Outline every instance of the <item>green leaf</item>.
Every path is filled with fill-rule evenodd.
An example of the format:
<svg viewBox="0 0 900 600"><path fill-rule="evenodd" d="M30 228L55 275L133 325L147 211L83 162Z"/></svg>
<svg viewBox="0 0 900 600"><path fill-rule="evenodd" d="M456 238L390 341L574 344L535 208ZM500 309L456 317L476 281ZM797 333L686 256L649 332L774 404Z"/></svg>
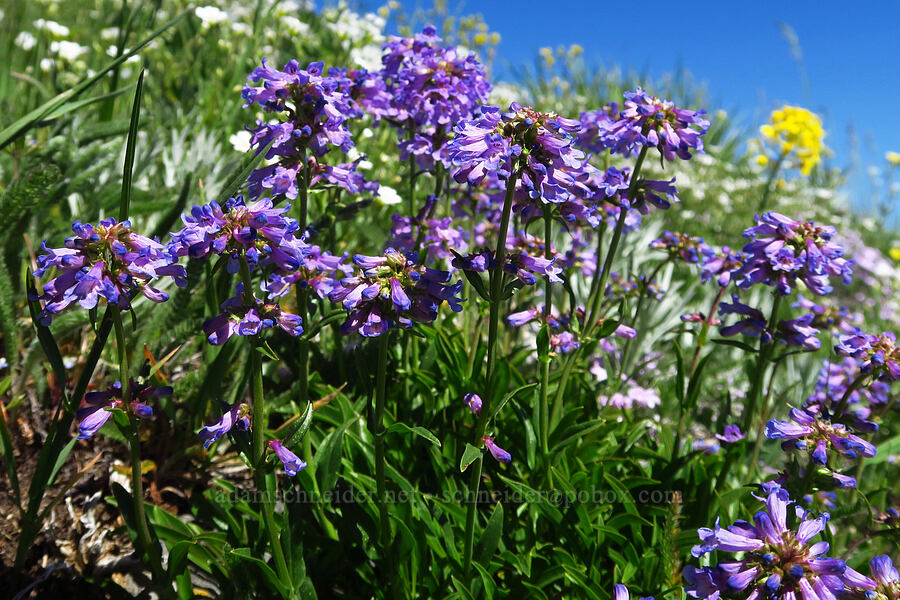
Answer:
<svg viewBox="0 0 900 600"><path fill-rule="evenodd" d="M290 597L290 591L288 587L283 584L274 570L265 562L260 559L253 556L250 548L236 548L227 553L231 556L256 567L264 577L270 587L281 595L286 598Z"/></svg>
<svg viewBox="0 0 900 600"><path fill-rule="evenodd" d="M276 353L272 349L269 345L267 341L262 340L260 344L254 346L254 349L265 356L276 362L280 360Z"/></svg>
<svg viewBox="0 0 900 600"><path fill-rule="evenodd" d="M139 125L140 109L145 71L142 67L137 81L130 119L129 131L126 142L126 148L119 211L119 221L125 221L128 217L132 195L133 168Z"/></svg>
<svg viewBox="0 0 900 600"><path fill-rule="evenodd" d="M21 493L19 483L17 476L17 467L15 459L13 446L5 415L5 408L0 405L0 453L2 453L12 493L12 497L16 505L21 509ZM0 399L5 394L11 383L11 377L6 377L0 384Z"/></svg>
<svg viewBox="0 0 900 600"><path fill-rule="evenodd" d="M466 446L459 464L460 472L465 472L472 463L481 458L482 450L466 442Z"/></svg>
<svg viewBox="0 0 900 600"><path fill-rule="evenodd" d="M537 335L536 341L538 358L541 363L550 363L550 338L548 325L545 322L541 327Z"/></svg>
<svg viewBox="0 0 900 600"><path fill-rule="evenodd" d="M504 288L501 297L503 300L507 300L513 296L517 291L521 290L525 286L524 282L517 278L510 281Z"/></svg>
<svg viewBox="0 0 900 600"><path fill-rule="evenodd" d="M318 480L320 492L328 492L333 488L337 481L341 465L341 459L343 448L343 439L345 431L353 420L349 418L345 423L327 435L318 448L316 459L316 468L315 475Z"/></svg>
<svg viewBox="0 0 900 600"><path fill-rule="evenodd" d="M496 551L502 536L502 532L504 513L502 503L498 503L495 508L478 542L477 550L478 562L487 567Z"/></svg>
<svg viewBox="0 0 900 600"><path fill-rule="evenodd" d="M477 272L466 270L462 270L463 273L469 283L479 296L485 301L489 301L489 294L486 288L481 274Z"/></svg>
<svg viewBox="0 0 900 600"><path fill-rule="evenodd" d="M436 446L441 447L441 442L434 434L425 428L420 426L410 427L403 423L395 423L388 428L385 433L399 432L402 433L411 433L427 440Z"/></svg>
<svg viewBox="0 0 900 600"><path fill-rule="evenodd" d="M743 342L737 340L733 340L722 338L716 338L709 340L712 342L717 344L731 346L739 348L744 350L750 353L756 353L757 349L750 345Z"/></svg>
<svg viewBox="0 0 900 600"><path fill-rule="evenodd" d="M39 324L38 319L41 304L36 300L29 300L29 308L34 326L37 332L39 342L50 364L58 384L65 394L66 371L59 348L49 327ZM38 296L33 275L30 268L26 272L25 286L29 298L35 298Z"/></svg>
<svg viewBox="0 0 900 600"><path fill-rule="evenodd" d="M98 102L116 97L124 93L130 89L133 85L129 85L115 91L97 96L76 101L70 102L52 111L41 119L42 123L58 118L85 106Z"/></svg>
<svg viewBox="0 0 900 600"><path fill-rule="evenodd" d="M50 473L48 480L48 485L52 485L54 482L58 474L78 440L77 437L71 440L63 449L56 458L56 460Z"/></svg>
<svg viewBox="0 0 900 600"><path fill-rule="evenodd" d="M313 413L313 403L308 401L306 410L302 414L298 413L295 417L286 422L276 433L286 447L293 447L299 444L310 429Z"/></svg>
<svg viewBox="0 0 900 600"><path fill-rule="evenodd" d="M603 321L597 334L597 339L603 339L612 335L619 326L619 322L612 319L607 319Z"/></svg>
<svg viewBox="0 0 900 600"><path fill-rule="evenodd" d="M4 148L16 139L23 135L48 115L54 112L102 79L111 71L139 52L152 41L187 15L193 11L189 8L185 10L174 18L163 25L130 51L117 58L103 69L91 76L82 80L74 87L61 93L19 119L0 132L0 149Z"/></svg>
<svg viewBox="0 0 900 600"><path fill-rule="evenodd" d="M525 390L536 387L538 383L528 383L530 384L523 385L506 394L496 405L491 411L491 415L489 420L493 420L502 408L512 399Z"/></svg>

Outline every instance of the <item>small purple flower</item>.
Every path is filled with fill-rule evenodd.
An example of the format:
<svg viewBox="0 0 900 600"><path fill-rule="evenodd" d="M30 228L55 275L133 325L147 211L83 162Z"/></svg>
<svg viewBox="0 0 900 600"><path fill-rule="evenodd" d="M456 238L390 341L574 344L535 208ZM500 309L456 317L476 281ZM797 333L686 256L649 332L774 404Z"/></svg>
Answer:
<svg viewBox="0 0 900 600"><path fill-rule="evenodd" d="M862 373L870 373L883 381L895 381L900 380L900 348L896 343L896 335L892 332L885 332L878 336L863 333L858 327L853 334L839 336L839 343L835 346L835 350L838 354L855 358L859 363Z"/></svg>
<svg viewBox="0 0 900 600"><path fill-rule="evenodd" d="M286 474L289 476L294 476L306 467L307 463L302 460L295 454L288 449L280 442L276 440L270 440L268 444L282 463Z"/></svg>
<svg viewBox="0 0 900 600"><path fill-rule="evenodd" d="M492 437L485 436L481 439L496 461L503 463L510 463L512 459L510 453L495 444Z"/></svg>
<svg viewBox="0 0 900 600"><path fill-rule="evenodd" d="M727 528L719 528L718 519L713 529L703 528L697 530L701 543L693 547L692 556L699 557L716 550L729 553L744 552L742 559L699 568L686 566L683 571L688 595L694 598L718 598L722 595L748 598L811 599L830 600L845 589L841 578L846 568L844 561L823 556L829 550L829 543L822 541L810 544L811 540L825 529L828 517L824 515L802 520L795 531L787 526L787 508L791 501L783 489L775 488L766 498L766 510L757 512L752 523L740 520Z"/></svg>
<svg viewBox="0 0 900 600"><path fill-rule="evenodd" d="M204 448L206 449L234 427L243 430L248 430L250 426L250 421L249 417L250 409L246 403L241 403L236 405L229 410L215 423L202 427L198 435L199 439L204 442Z"/></svg>
<svg viewBox="0 0 900 600"><path fill-rule="evenodd" d="M580 347L580 343L571 332L567 331L561 333L550 335L550 348L554 351L563 354L567 354L575 350Z"/></svg>
<svg viewBox="0 0 900 600"><path fill-rule="evenodd" d="M38 257L34 276L39 278L52 268L57 268L58 276L43 285L43 294L32 300L43 300L45 304L38 317L38 323L49 327L53 317L77 301L82 308L91 309L97 306L101 298L123 310L128 310L134 297L139 293L155 302L163 302L169 298L168 294L152 286L150 282L163 277L171 277L177 286L184 286L187 282L185 270L162 244L133 232L130 221L117 222L113 217L101 221L97 226L75 222L72 227L75 235L65 239L65 248L53 249L42 243L42 250L46 253Z"/></svg>
<svg viewBox="0 0 900 600"><path fill-rule="evenodd" d="M625 585L621 584L615 584L614 589L614 600L630 600L630 594L628 589ZM655 600L652 596L648 597L643 597L637 599L639 600Z"/></svg>
<svg viewBox="0 0 900 600"><path fill-rule="evenodd" d="M767 319L760 310L741 303L738 294L732 294L732 303L722 302L719 308L719 315L737 314L745 318L732 325L720 328L720 333L725 337L730 337L739 334L755 337L763 336L763 343L771 343L772 335L767 329Z"/></svg>
<svg viewBox="0 0 900 600"><path fill-rule="evenodd" d="M665 251L671 260L679 260L689 263L696 264L703 260L714 256L714 250L700 238L688 234L665 231L661 237L651 241L649 248Z"/></svg>
<svg viewBox="0 0 900 600"><path fill-rule="evenodd" d="M283 311L277 303L263 301L255 297L248 298L244 291L243 282L236 284L236 295L224 301L221 306L223 311L220 315L206 320L203 325L204 332L207 334L209 342L214 345L223 345L232 335L247 336L254 336L267 329L277 326L296 338L303 332L302 322L299 316Z"/></svg>
<svg viewBox="0 0 900 600"><path fill-rule="evenodd" d="M389 247L383 256L354 255L353 261L359 270L357 275L340 280L328 296L331 302L338 303L350 313L340 330L346 335L354 331L365 337L377 337L396 325L409 330L415 323L425 323L433 321L437 316L439 306L445 301L453 312L461 312L463 299L457 296L462 288L462 281L450 285L451 273L418 265L415 254L405 255Z"/></svg>
<svg viewBox="0 0 900 600"><path fill-rule="evenodd" d="M821 348L821 341L816 336L821 332L811 325L815 316L811 313L807 313L799 318L792 320L783 320L779 322L777 326L776 337L783 342L790 346L794 346L809 351L814 351Z"/></svg>
<svg viewBox="0 0 900 600"><path fill-rule="evenodd" d="M122 387L121 382L115 382L111 387L104 391L90 392L84 395L85 407L79 409L76 414L76 418L80 420L78 439L88 439L98 432L112 415L112 409L125 409L122 394ZM153 415L153 409L146 404L147 400L170 396L173 392L173 388L169 386L152 387L130 379L129 387L130 397L129 408L138 418L147 418Z"/></svg>
<svg viewBox="0 0 900 600"><path fill-rule="evenodd" d="M481 410L482 406L482 399L477 394L469 393L464 396L463 401L469 408L472 414L479 414Z"/></svg>
<svg viewBox="0 0 900 600"><path fill-rule="evenodd" d="M831 241L836 234L835 228L830 226L818 226L811 222L797 222L777 212L767 212L762 217L756 216L756 226L746 229L744 236L753 240L743 247L745 262L735 274L739 287L747 288L757 283L774 286L781 295L792 294L796 279L800 279L812 293L822 296L833 290L829 283L829 276L840 276L846 285L852 280L852 262L843 258L844 251L841 245Z"/></svg>
<svg viewBox="0 0 900 600"><path fill-rule="evenodd" d="M701 279L702 283L706 283L715 277L719 286L725 287L731 282L733 273L743 264L743 259L740 253L733 253L728 246L723 246L720 252L706 257L702 264L702 272Z"/></svg>
<svg viewBox="0 0 900 600"><path fill-rule="evenodd" d="M704 118L705 112L679 109L672 102L653 97L645 93L640 87L633 92L626 92L624 105L615 122L609 125L604 125L599 138L600 142L613 153L628 155L635 154L643 147L656 147L665 160L674 161L676 157L687 160L691 158L690 149L703 153L702 137L708 131L709 121Z"/></svg>
<svg viewBox="0 0 900 600"><path fill-rule="evenodd" d="M745 433L741 432L738 425L726 425L724 429L724 434L716 434L716 438L723 442L732 443L738 442L746 437Z"/></svg>
<svg viewBox="0 0 900 600"><path fill-rule="evenodd" d="M855 592L868 600L895 600L900 599L900 575L888 555L873 557L869 563L872 578L867 577L848 567L843 578L851 593Z"/></svg>

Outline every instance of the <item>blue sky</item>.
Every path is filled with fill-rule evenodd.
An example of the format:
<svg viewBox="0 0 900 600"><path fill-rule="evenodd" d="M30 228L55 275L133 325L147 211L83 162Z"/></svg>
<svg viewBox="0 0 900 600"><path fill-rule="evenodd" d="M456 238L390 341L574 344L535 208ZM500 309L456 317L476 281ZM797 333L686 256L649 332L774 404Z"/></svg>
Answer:
<svg viewBox="0 0 900 600"><path fill-rule="evenodd" d="M587 60L661 76L682 66L707 87L712 109L724 108L746 126L758 126L778 105L793 104L809 108L822 115L827 133L826 142L834 152L833 163L840 167L856 166L856 175L848 190L857 206L866 207L871 190L864 173L869 165L884 167L884 152L900 148L900 2L885 0L859 3L856 8L845 2L792 0L786 2L752 1L728 1L604 3L595 0L549 1L530 0L449 2L452 12L459 14L482 13L491 30L502 35L495 72L498 78L504 78L507 64L520 65L533 60L541 46L581 44ZM779 23L787 24L796 34L802 54L802 68L809 83L807 89ZM408 10L431 5L423 0L401 0Z"/></svg>

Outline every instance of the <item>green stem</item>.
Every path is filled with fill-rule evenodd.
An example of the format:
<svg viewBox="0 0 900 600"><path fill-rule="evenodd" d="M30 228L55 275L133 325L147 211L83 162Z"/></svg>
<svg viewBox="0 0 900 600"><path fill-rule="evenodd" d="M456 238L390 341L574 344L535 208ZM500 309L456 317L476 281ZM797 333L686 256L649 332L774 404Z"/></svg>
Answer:
<svg viewBox="0 0 900 600"><path fill-rule="evenodd" d="M378 350L373 431L375 438L375 473L378 511L379 515L379 544L383 557L387 564L387 577L390 581L394 580L391 564L392 560L388 548L390 544L390 524L387 503L385 468L384 418L386 399L386 381L388 346L388 333L383 333L378 340Z"/></svg>
<svg viewBox="0 0 900 600"><path fill-rule="evenodd" d="M140 441L139 423L131 408L129 366L124 327L120 310L115 310L113 315L119 364L119 376L122 392L122 401L128 416L129 425L127 433L131 463L131 477L133 505L138 542L138 550L141 555L146 554L155 584L169 597L174 597L174 592L166 572L163 568L161 554L158 545L153 543L149 528L144 501Z"/></svg>
<svg viewBox="0 0 900 600"><path fill-rule="evenodd" d="M861 387L868 375L865 373L860 373L854 380L842 396L837 407L831 416L832 420L836 420L841 418L849 402L850 397L855 391Z"/></svg>
<svg viewBox="0 0 900 600"><path fill-rule="evenodd" d="M516 175L511 175L507 182L501 221L496 244L494 264L490 273L490 301L486 375L487 384L482 407L477 419L473 437L473 445L480 446L491 412L491 407L495 391L495 356L499 329L501 298L504 276L503 266L506 256L506 243L513 199L517 180ZM464 556L463 566L464 576L469 577L474 547L474 532L477 503L482 467L482 459L478 458L469 468L473 471L470 477L467 505ZM513 163L513 173L517 172Z"/></svg>
<svg viewBox="0 0 900 600"><path fill-rule="evenodd" d="M650 284L657 276L659 272L669 261L666 259L657 265L657 266L651 274L649 278L643 281L639 289L639 293L633 318L630 325L641 335L640 331L638 327L641 316L641 310L645 298L648 294ZM630 357L630 350L632 346L633 339L627 339L622 352L621 366L620 370L624 375L628 370L628 360Z"/></svg>
<svg viewBox="0 0 900 600"><path fill-rule="evenodd" d="M747 400L747 404L744 411L742 429L746 433L752 424L764 384L765 376L775 345L774 337L777 327L777 319L782 297L776 290L768 325L773 338L768 344L763 343L763 335L760 340L757 363Z"/></svg>
<svg viewBox="0 0 900 600"><path fill-rule="evenodd" d="M541 448L547 468L548 482L550 479L549 428L549 405L548 400L549 388L550 361L549 356L545 360L541 359L540 401L540 430ZM551 259L552 247L551 241L552 235L552 218L549 205L544 209L544 233L545 259ZM549 319L551 312L552 294L550 278L545 278L545 300L543 310L543 319L544 327L549 327Z"/></svg>
<svg viewBox="0 0 900 600"><path fill-rule="evenodd" d="M265 404L262 371L262 356L255 346L255 338L248 338L252 345L250 352L251 392L252 392L251 460L253 467L254 482L258 493L262 495L261 510L265 530L269 539L269 544L279 578L290 584L291 580L274 520L274 511L275 493L270 486L270 482L265 473L265 432L268 422ZM246 257L242 254L240 260L240 274L244 286L246 302L251 305L256 302L252 291L252 282Z"/></svg>

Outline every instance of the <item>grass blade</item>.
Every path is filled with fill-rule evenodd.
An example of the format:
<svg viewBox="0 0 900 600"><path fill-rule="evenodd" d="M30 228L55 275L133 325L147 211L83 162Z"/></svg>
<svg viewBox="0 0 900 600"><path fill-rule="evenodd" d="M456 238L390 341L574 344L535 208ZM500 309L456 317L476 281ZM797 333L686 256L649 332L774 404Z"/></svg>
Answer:
<svg viewBox="0 0 900 600"><path fill-rule="evenodd" d="M132 107L129 131L126 143L126 151L123 174L119 213L118 221L124 221L128 217L132 194L133 167L139 126L140 108L145 70L142 68L137 81L134 99Z"/></svg>

